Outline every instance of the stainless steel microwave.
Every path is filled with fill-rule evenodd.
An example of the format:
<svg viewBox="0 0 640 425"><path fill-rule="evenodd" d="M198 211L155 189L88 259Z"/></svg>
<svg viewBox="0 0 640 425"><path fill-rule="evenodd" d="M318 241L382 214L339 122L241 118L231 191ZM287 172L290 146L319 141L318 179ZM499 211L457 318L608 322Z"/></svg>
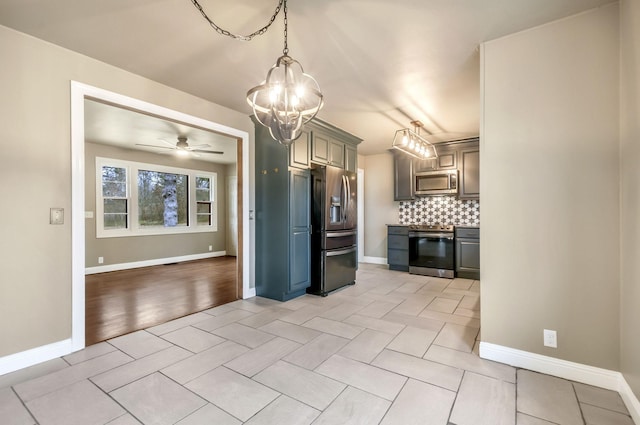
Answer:
<svg viewBox="0 0 640 425"><path fill-rule="evenodd" d="M431 195L456 195L458 192L458 171L454 169L455 170L441 170L415 173L415 194L424 196Z"/></svg>

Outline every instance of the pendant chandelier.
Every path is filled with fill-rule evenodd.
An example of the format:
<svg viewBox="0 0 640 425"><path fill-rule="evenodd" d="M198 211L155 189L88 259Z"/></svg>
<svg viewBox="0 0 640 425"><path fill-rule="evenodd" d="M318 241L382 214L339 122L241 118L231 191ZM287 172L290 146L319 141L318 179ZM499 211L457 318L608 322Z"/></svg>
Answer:
<svg viewBox="0 0 640 425"><path fill-rule="evenodd" d="M210 24L218 33L249 42L255 35L260 35L266 32L275 19L280 10L284 9L284 44L283 53L268 72L265 80L259 85L250 89L247 93L247 101L252 108L255 117L263 125L268 128L272 137L283 145L288 146L296 140L302 133L303 125L313 119L323 105L323 95L316 80L311 76L305 73L300 63L289 56L289 51L287 41L288 19L287 14L287 0L280 0L277 7L268 24L259 30L248 36L241 36L235 35L217 26L206 14L196 0L191 1Z"/></svg>
<svg viewBox="0 0 640 425"><path fill-rule="evenodd" d="M420 129L423 124L419 121L411 121L411 123L414 127L414 132L408 128L401 129L396 131L392 145L392 147L412 156L419 159L424 159L437 158L437 152L434 145L420 135Z"/></svg>

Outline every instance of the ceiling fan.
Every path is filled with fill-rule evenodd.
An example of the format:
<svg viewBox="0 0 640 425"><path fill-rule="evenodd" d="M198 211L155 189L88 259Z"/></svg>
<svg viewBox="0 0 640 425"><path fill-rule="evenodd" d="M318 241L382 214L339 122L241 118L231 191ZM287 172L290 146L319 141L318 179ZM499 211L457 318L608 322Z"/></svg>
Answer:
<svg viewBox="0 0 640 425"><path fill-rule="evenodd" d="M174 144L163 139L158 139L160 140L169 146L164 146L144 144L136 144L136 146L150 147L155 148L163 149L174 150L179 154L186 154L191 153L195 154L199 153L218 154L223 154L223 151L215 151L203 149L201 148L212 147L208 144L204 144L193 146L189 145L187 137L183 136L179 136L177 139L177 143Z"/></svg>

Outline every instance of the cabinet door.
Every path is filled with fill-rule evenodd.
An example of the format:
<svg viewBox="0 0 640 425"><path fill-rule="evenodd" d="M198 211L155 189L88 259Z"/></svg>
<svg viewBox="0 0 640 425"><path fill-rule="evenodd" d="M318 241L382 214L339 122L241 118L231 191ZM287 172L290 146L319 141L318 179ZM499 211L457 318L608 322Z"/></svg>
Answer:
<svg viewBox="0 0 640 425"><path fill-rule="evenodd" d="M329 151L330 149L329 158L329 164L341 168L345 168L345 152L344 147L345 147L344 143L340 142L336 140L330 139L329 142Z"/></svg>
<svg viewBox="0 0 640 425"><path fill-rule="evenodd" d="M290 170L290 190L289 194L290 218L289 277L289 292L301 291L310 285L310 174L308 170Z"/></svg>
<svg viewBox="0 0 640 425"><path fill-rule="evenodd" d="M442 152L438 152L437 167L439 169L455 169L457 166L457 152L454 150L443 150Z"/></svg>
<svg viewBox="0 0 640 425"><path fill-rule="evenodd" d="M350 145L345 144L345 169L348 171L357 172L357 149Z"/></svg>
<svg viewBox="0 0 640 425"><path fill-rule="evenodd" d="M289 147L289 166L305 169L309 168L310 146L311 132L307 131L303 131L299 138Z"/></svg>
<svg viewBox="0 0 640 425"><path fill-rule="evenodd" d="M413 159L409 155L402 153L396 153L394 156L394 200L397 201L412 200L415 198L414 191L414 183L413 178L414 174L413 169Z"/></svg>
<svg viewBox="0 0 640 425"><path fill-rule="evenodd" d="M471 148L469 149L464 149L460 151L460 172L459 199L479 199L479 193L480 189L479 184L480 171L479 170L479 148Z"/></svg>
<svg viewBox="0 0 640 425"><path fill-rule="evenodd" d="M321 133L314 131L312 134L312 142L311 161L322 164L329 164L329 157L330 153L329 148L329 137Z"/></svg>
<svg viewBox="0 0 640 425"><path fill-rule="evenodd" d="M466 278L479 279L480 275L480 239L456 239L456 271L458 276Z"/></svg>

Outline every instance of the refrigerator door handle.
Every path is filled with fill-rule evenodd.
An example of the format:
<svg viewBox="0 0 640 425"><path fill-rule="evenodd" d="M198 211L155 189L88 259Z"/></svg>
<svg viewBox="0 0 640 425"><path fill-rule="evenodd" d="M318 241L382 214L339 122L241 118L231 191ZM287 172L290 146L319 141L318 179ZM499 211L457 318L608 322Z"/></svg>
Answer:
<svg viewBox="0 0 640 425"><path fill-rule="evenodd" d="M344 199L343 212L344 210L343 218L343 222L346 223L348 214L349 204L349 184L348 179L347 177L343 175L342 177L343 181L344 195Z"/></svg>
<svg viewBox="0 0 640 425"><path fill-rule="evenodd" d="M343 255L356 251L356 246L345 249L326 251L326 256L329 257Z"/></svg>
<svg viewBox="0 0 640 425"><path fill-rule="evenodd" d="M328 232L326 233L326 237L329 238L334 238L338 237L351 236L356 234L356 232L354 229L353 231L335 232L337 231Z"/></svg>

